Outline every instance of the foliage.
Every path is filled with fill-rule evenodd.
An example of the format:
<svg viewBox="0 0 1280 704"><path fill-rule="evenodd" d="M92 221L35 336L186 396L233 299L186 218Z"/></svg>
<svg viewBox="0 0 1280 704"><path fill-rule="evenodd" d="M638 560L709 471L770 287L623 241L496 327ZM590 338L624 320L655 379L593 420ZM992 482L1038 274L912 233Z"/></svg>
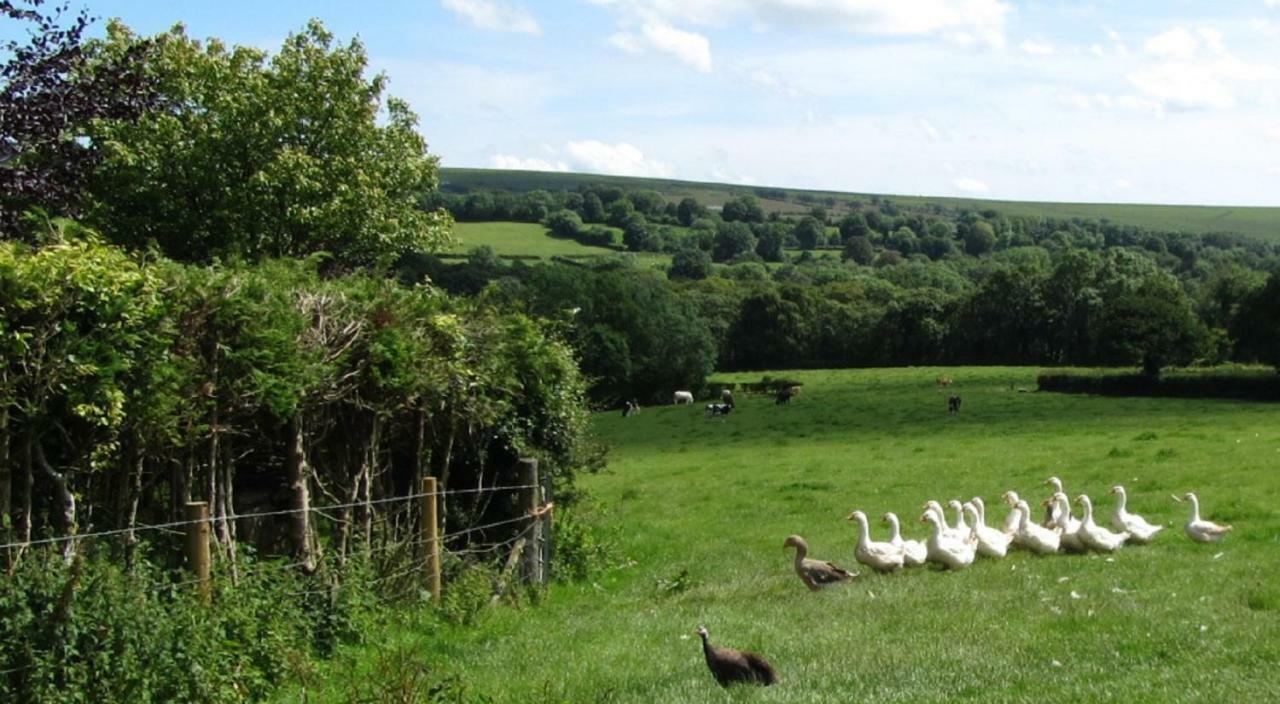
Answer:
<svg viewBox="0 0 1280 704"><path fill-rule="evenodd" d="M13 23L9 37L18 25L26 27L27 42L12 38L0 43L0 52L6 59L0 70L0 233L11 236L19 234L22 212L35 207L62 217L80 214L83 187L101 156L96 143L85 138L94 119L131 120L157 104L157 96L143 67L152 47L148 42L137 42L124 51L97 58L85 49L84 34L93 20L84 8L62 25L67 4L46 11L46 0L18 0L0 3L0 16Z"/></svg>
<svg viewBox="0 0 1280 704"><path fill-rule="evenodd" d="M672 264L668 271L668 276L673 279L687 279L696 280L708 278L712 271L712 263L710 255L700 249L691 248L678 251L673 257Z"/></svg>
<svg viewBox="0 0 1280 704"><path fill-rule="evenodd" d="M448 215L442 211L424 212L418 208L418 196L436 185L437 164L416 129L417 118L402 100L383 97L385 77L366 78L367 56L358 40L342 46L315 20L270 56L258 49L191 40L180 26L144 41L116 22L108 28L108 38L89 47L96 61L134 53L141 42L154 47L145 73L171 109L147 112L136 120L98 120L88 135L103 155L90 185L91 221L114 240L139 249L156 244L167 256L186 261L207 261L215 257L303 256L324 251L346 264L365 264L403 251L436 249L448 239Z"/></svg>

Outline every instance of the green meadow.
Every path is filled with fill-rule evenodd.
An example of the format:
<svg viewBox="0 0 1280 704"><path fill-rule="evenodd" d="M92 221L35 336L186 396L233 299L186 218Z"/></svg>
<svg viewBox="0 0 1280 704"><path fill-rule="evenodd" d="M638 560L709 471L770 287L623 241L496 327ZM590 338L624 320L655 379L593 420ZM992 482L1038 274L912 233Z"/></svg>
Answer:
<svg viewBox="0 0 1280 704"><path fill-rule="evenodd" d="M1280 700L1280 478L1280 415L1272 405L1228 401L1106 398L1034 392L1036 370L1027 368L911 369L784 372L805 386L790 406L775 406L771 397L738 395L738 408L726 419L704 417L701 405L652 407L629 419L614 411L596 416L595 431L611 448L607 469L581 481L592 496L593 514L621 559L586 584L556 585L536 607L488 609L475 627L450 627L426 610L333 661L328 688L311 689L312 700L341 700L340 682L372 674L372 652L412 652L439 676L459 676L470 692L500 702L847 702L1037 701L1234 702ZM920 567L886 577L864 570L856 581L812 594L797 580L782 542L792 532L807 537L814 555L854 569L855 529L845 518L853 508L868 512L876 539L888 537L879 515L892 509L902 518L906 538L924 538L920 507L928 499L985 497L991 524L1004 519L1000 493L1013 488L1035 505L1049 493L1041 483L1052 474L1061 477L1069 494L1088 493L1109 517L1113 483L1128 487L1130 510L1169 526L1152 545L1127 547L1113 556L1034 556L1020 552L955 573ZM716 644L759 651L775 665L781 680L777 687L720 690L707 670L694 629L706 624ZM1169 497L1192 489L1200 494L1204 516L1236 526L1222 545L1192 544L1180 531L1188 509ZM948 416L945 400L951 392L963 396L962 413ZM947 392L934 386L940 373L956 379ZM717 377L722 380L757 381L753 374Z"/></svg>
<svg viewBox="0 0 1280 704"><path fill-rule="evenodd" d="M455 254L464 254L475 247L490 246L498 256L533 256L544 260L556 256L576 258L635 256L644 264L666 266L670 265L670 255L647 253L633 254L604 247L585 245L570 239L551 237L544 226L536 223L502 222L455 222L453 232L455 243L447 252ZM620 242L621 236L620 230L616 236Z"/></svg>

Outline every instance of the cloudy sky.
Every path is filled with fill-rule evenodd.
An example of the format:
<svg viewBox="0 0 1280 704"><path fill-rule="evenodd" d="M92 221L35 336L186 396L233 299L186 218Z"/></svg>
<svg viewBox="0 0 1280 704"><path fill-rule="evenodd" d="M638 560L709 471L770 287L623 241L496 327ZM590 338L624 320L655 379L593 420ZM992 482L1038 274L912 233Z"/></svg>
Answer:
<svg viewBox="0 0 1280 704"><path fill-rule="evenodd" d="M96 15L119 17L138 31L154 33L181 19L193 34L271 48L314 15L343 37L360 36L376 68L389 74L392 93L409 100L422 117L422 131L445 165L582 171L867 192L1045 200L1280 205L1280 0L399 0L223 0L201 4L155 0L86 0Z"/></svg>

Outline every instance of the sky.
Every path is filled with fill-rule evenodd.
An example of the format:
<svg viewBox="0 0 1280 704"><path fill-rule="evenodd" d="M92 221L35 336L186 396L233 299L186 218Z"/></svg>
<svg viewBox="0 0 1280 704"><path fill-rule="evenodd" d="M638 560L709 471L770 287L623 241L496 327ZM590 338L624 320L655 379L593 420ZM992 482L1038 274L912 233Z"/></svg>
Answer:
<svg viewBox="0 0 1280 704"><path fill-rule="evenodd" d="M390 94L406 99L420 115L422 133L445 166L562 170L872 193L1064 201L1280 205L1280 0L1195 1L1187 0L649 0L221 0L217 3L164 0L85 0L94 15L120 18L136 31L154 34L181 20L191 35L272 49L314 16L342 38L358 37L366 46L372 69L388 74Z"/></svg>

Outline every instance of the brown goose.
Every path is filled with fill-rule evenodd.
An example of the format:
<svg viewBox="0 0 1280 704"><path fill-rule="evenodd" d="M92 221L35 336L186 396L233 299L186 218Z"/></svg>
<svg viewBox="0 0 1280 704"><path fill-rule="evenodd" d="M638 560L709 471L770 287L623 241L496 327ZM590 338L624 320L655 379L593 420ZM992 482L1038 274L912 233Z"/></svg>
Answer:
<svg viewBox="0 0 1280 704"><path fill-rule="evenodd" d="M701 626L697 631L702 640L703 648L707 664L717 682L723 687L736 683L758 684L767 686L777 683L777 675L774 669L764 658L757 654L724 647L717 647L710 644L708 630Z"/></svg>
<svg viewBox="0 0 1280 704"><path fill-rule="evenodd" d="M826 585L848 581L857 576L857 573L848 571L830 562L807 558L808 546L805 540L799 535L790 535L784 543L784 548L791 547L797 548L794 565L797 574L810 590L815 591Z"/></svg>

